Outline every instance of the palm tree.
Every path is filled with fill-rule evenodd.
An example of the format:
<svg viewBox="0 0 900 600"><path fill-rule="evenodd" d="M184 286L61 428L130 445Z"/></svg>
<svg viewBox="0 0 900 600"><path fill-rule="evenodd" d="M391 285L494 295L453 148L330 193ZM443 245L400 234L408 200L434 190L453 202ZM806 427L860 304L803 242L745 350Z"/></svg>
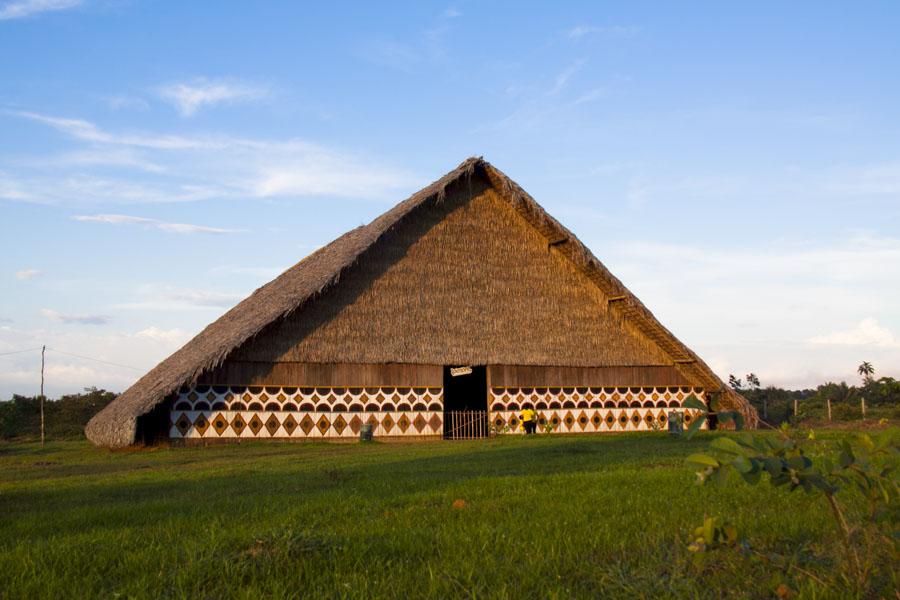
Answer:
<svg viewBox="0 0 900 600"><path fill-rule="evenodd" d="M859 366L857 370L858 374L863 377L864 384L866 384L872 379L872 375L874 375L875 371L874 367L867 361L863 361Z"/></svg>
<svg viewBox="0 0 900 600"><path fill-rule="evenodd" d="M863 361L859 366L857 370L859 374L863 377L863 385L865 386L871 383L875 370L872 364L867 361ZM865 420L866 413L865 398L861 393L860 397L862 418Z"/></svg>

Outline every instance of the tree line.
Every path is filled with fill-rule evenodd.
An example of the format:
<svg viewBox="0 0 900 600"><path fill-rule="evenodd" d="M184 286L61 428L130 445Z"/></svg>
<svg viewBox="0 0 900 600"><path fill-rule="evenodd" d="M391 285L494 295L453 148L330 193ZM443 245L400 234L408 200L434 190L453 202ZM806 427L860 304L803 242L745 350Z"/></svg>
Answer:
<svg viewBox="0 0 900 600"><path fill-rule="evenodd" d="M744 396L757 410L762 419L771 424L779 424L785 422L798 423L804 421L849 421L867 419L877 420L884 419L893 420L900 419L900 381L890 377L875 378L875 367L867 360L859 365L857 371L861 378L859 386L843 382L826 382L813 389L790 390L773 386L762 387L759 378L752 372L740 378L731 373L728 385Z"/></svg>

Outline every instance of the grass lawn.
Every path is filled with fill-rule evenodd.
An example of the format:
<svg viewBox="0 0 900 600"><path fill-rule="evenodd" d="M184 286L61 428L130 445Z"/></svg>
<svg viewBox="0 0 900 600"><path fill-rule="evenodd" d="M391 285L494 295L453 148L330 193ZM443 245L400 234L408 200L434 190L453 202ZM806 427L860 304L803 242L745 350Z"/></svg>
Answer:
<svg viewBox="0 0 900 600"><path fill-rule="evenodd" d="M95 449L86 442L0 445L0 596L19 598L105 597L397 597L771 597L778 584L785 581L800 597L846 597L845 592L823 587L795 573L785 574L731 551L699 573L691 562L684 536L707 515L730 514L742 535L763 551L800 552L803 568L818 574L829 572L829 558L815 559L809 551L836 535L822 499L767 486L698 487L683 457L707 447L711 432L687 442L656 433L623 435L509 437L484 441L405 444L260 443L115 452ZM880 582L880 592L890 597L898 580Z"/></svg>

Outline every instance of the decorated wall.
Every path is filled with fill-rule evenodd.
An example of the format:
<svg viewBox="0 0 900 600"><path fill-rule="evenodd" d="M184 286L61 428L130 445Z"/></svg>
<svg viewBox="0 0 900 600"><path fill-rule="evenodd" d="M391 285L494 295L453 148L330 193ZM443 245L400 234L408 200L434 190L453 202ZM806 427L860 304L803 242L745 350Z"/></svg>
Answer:
<svg viewBox="0 0 900 600"><path fill-rule="evenodd" d="M169 438L192 440L275 438L308 439L356 439L363 423L372 423L375 437L439 437L443 435L443 392L441 388L368 387L363 388L320 387L202 386L181 389L172 403ZM667 428L671 412L683 413L686 426L696 416L696 411L682 409L682 402L692 394L705 401L703 389L687 387L622 388L570 387L491 387L489 395L490 430L501 435L521 432L520 413L527 404L536 409L540 432L549 429L556 433L575 433L645 431Z"/></svg>
<svg viewBox="0 0 900 600"><path fill-rule="evenodd" d="M518 433L521 429L519 420L522 409L529 404L537 413L539 432L549 424L555 433L576 433L634 431L647 431L667 428L671 412L683 413L684 425L689 425L692 419L696 417L696 411L682 409L682 402L692 394L705 403L705 395L703 389L687 387L615 388L578 387L564 388L542 387L529 388L513 387L493 387L490 391L489 403L491 424L494 431L500 433Z"/></svg>

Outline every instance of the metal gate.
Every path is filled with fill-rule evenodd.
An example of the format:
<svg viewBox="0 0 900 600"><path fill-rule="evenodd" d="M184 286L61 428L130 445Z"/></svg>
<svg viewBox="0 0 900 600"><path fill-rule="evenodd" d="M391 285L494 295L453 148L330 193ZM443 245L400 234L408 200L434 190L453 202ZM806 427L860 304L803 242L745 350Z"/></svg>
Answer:
<svg viewBox="0 0 900 600"><path fill-rule="evenodd" d="M487 411L451 411L446 414L449 424L445 438L454 440L477 439L488 437L489 433L489 420Z"/></svg>

